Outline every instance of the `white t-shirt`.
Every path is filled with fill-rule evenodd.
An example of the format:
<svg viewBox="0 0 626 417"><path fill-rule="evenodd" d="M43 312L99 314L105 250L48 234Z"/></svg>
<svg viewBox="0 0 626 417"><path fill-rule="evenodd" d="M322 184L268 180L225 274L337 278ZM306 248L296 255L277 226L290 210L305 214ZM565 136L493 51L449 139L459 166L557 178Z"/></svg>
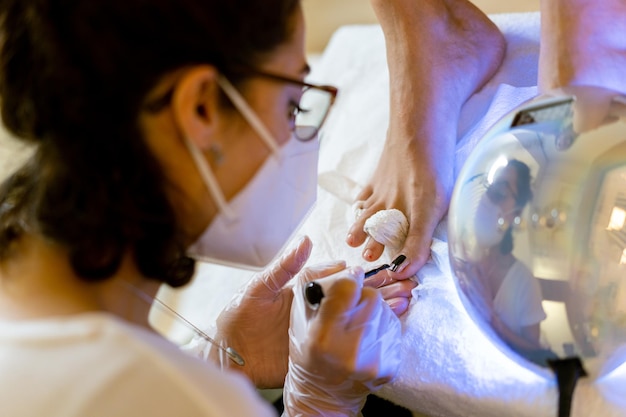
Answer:
<svg viewBox="0 0 626 417"><path fill-rule="evenodd" d="M250 382L242 375L223 372L214 365L181 352L175 345L148 330L126 323L112 315L101 313L89 313L74 316L28 321L0 321L0 415L8 417L29 417L168 416L229 416L276 416L274 409L260 397Z"/></svg>
<svg viewBox="0 0 626 417"><path fill-rule="evenodd" d="M521 334L521 328L539 323L546 318L546 314L543 309L541 289L539 283L528 268L521 262L515 261L507 273L494 299L494 310L500 318L514 333Z"/></svg>

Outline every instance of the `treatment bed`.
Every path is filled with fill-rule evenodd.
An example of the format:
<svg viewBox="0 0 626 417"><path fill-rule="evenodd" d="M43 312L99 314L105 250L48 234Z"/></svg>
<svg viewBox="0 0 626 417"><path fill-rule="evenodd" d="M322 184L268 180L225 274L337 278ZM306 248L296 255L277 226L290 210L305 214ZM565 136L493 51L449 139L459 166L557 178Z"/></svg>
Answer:
<svg viewBox="0 0 626 417"><path fill-rule="evenodd" d="M414 291L409 311L401 317L403 328L402 350L403 364L396 379L378 391L378 395L419 413L431 416L531 417L556 416L558 389L551 372L524 360L488 339L467 314L456 291L448 259L447 228L445 218L436 231L432 247L432 259L418 274L419 285ZM313 240L314 248L309 262L313 264L333 259L345 259L349 265L360 265L367 269L380 263L390 261L390 253L369 266L361 257L361 248L350 248L343 242L353 219L352 203L359 184L364 184L373 171L384 143L388 121L388 76L383 35L378 25L345 26L337 31L319 60L314 63L310 77L311 82L332 84L339 88L340 94L321 135L318 197L316 205L297 235L307 234ZM499 71L482 90L471 97L464 107L458 126L459 138L456 155L457 171L481 137L494 122L520 104L536 95L539 25L539 13L516 13L491 16L504 33L508 43L506 57ZM182 290L161 289L158 297L202 329L210 327L223 307L238 288L250 278L252 272L218 265L201 264L192 285ZM581 379L574 394L572 416L626 416L626 396L621 392L626 384L626 365L597 381ZM156 328L178 344L186 344L193 333L157 310L152 310L151 321Z"/></svg>

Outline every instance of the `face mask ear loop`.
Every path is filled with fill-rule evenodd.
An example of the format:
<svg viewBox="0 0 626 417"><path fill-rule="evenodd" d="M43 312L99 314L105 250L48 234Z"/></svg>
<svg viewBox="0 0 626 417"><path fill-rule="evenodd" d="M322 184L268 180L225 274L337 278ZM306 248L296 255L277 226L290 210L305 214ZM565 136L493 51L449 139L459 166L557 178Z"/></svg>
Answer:
<svg viewBox="0 0 626 417"><path fill-rule="evenodd" d="M279 147L275 139L254 111L249 105L243 97L230 82L230 81L220 74L217 79L218 84L246 120L257 133L270 149L273 155L279 155Z"/></svg>
<svg viewBox="0 0 626 417"><path fill-rule="evenodd" d="M221 212L229 219L235 219L234 213L230 209L226 200L222 192L215 176L212 172L206 160L198 148L192 142L189 138L185 137L184 142L209 192L211 196Z"/></svg>

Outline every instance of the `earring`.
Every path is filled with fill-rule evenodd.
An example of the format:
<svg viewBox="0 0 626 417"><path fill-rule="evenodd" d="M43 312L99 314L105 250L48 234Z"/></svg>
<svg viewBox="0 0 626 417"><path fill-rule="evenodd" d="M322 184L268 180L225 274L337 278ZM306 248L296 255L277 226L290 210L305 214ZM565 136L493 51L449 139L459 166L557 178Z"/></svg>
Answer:
<svg viewBox="0 0 626 417"><path fill-rule="evenodd" d="M219 166L223 163L224 155L220 146L216 144L211 144L210 149L209 147L209 152L211 159L214 164Z"/></svg>

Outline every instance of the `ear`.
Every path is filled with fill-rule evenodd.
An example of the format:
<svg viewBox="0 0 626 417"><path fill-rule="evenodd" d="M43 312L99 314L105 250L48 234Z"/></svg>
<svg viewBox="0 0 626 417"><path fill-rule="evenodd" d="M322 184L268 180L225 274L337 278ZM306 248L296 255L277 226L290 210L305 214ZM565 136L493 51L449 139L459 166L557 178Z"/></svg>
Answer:
<svg viewBox="0 0 626 417"><path fill-rule="evenodd" d="M218 72L215 67L206 65L189 68L175 85L172 100L172 109L174 120L181 132L190 140L194 142L199 149L204 150L208 149L212 143L212 138L216 129L219 116L219 87L217 83Z"/></svg>

